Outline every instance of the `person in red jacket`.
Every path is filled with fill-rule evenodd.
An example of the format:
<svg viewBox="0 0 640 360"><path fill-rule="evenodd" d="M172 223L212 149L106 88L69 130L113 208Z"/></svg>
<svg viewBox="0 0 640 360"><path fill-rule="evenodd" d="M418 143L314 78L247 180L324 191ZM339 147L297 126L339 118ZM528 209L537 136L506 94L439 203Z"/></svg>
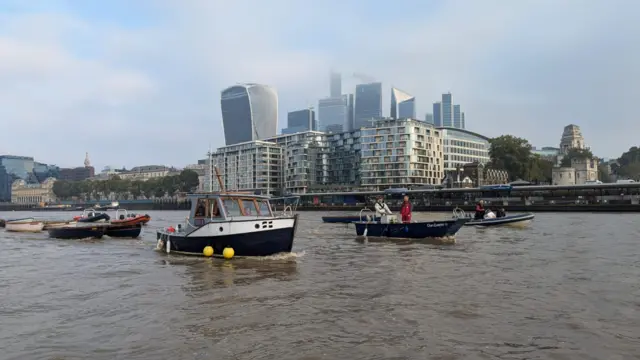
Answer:
<svg viewBox="0 0 640 360"><path fill-rule="evenodd" d="M481 200L476 204L474 220L475 218L476 220L480 219L483 219L486 212L483 205L484 204L483 200Z"/></svg>
<svg viewBox="0 0 640 360"><path fill-rule="evenodd" d="M411 221L412 206L410 202L409 203L409 198L408 196L404 196L404 200L401 209L400 214L401 212L401 218L403 223L410 223Z"/></svg>

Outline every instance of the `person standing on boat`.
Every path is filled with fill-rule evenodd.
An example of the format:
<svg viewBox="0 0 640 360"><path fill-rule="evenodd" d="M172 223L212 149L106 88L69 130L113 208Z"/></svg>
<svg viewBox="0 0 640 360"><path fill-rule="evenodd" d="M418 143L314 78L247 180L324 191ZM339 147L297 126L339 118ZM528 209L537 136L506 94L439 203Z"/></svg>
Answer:
<svg viewBox="0 0 640 360"><path fill-rule="evenodd" d="M401 208L401 212L402 222L405 223L411 223L412 205L409 200L409 197L405 195L403 201L402 207Z"/></svg>
<svg viewBox="0 0 640 360"><path fill-rule="evenodd" d="M486 211L485 210L483 204L483 200L481 200L476 204L475 211L475 217L474 217L476 220L481 219L483 219Z"/></svg>
<svg viewBox="0 0 640 360"><path fill-rule="evenodd" d="M380 217L384 215L391 215L392 213L387 205L384 201L382 196L378 196L376 204L375 203L376 215L378 217Z"/></svg>

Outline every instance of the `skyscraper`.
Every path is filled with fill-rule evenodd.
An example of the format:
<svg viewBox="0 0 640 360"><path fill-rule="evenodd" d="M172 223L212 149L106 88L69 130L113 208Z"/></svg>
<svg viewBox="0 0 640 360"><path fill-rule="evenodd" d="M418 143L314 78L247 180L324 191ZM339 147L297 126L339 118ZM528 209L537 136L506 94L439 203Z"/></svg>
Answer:
<svg viewBox="0 0 640 360"><path fill-rule="evenodd" d="M269 138L277 135L278 119L278 97L275 89L265 85L249 83L236 85L229 87L221 92L221 106L225 139L226 146L238 143Z"/></svg>
<svg viewBox="0 0 640 360"><path fill-rule="evenodd" d="M372 120L376 120L382 118L382 83L376 83L360 84L356 86L354 124L354 129L358 129L366 125L370 125Z"/></svg>
<svg viewBox="0 0 640 360"><path fill-rule="evenodd" d="M437 102L433 104L433 118L434 122L433 122L435 127L442 127L442 104L439 102Z"/></svg>
<svg viewBox="0 0 640 360"><path fill-rule="evenodd" d="M466 129L465 118L465 113L463 112L461 112L461 127L462 129Z"/></svg>
<svg viewBox="0 0 640 360"><path fill-rule="evenodd" d="M288 127L282 130L282 134L291 134L299 132L310 131L308 130L317 131L318 129L317 122L315 116L315 111L308 109L299 110L288 113Z"/></svg>
<svg viewBox="0 0 640 360"><path fill-rule="evenodd" d="M425 122L432 124L434 124L434 115L431 113L427 113L425 116Z"/></svg>
<svg viewBox="0 0 640 360"><path fill-rule="evenodd" d="M452 96L450 92L442 95L441 107L442 125L440 126L447 127L454 127L453 116L453 111Z"/></svg>
<svg viewBox="0 0 640 360"><path fill-rule="evenodd" d="M349 129L351 117L350 112L351 106L349 101L352 95L343 95L339 97L331 97L319 100L318 109L318 114L320 126L319 127L320 131L337 132L341 132Z"/></svg>
<svg viewBox="0 0 640 360"><path fill-rule="evenodd" d="M332 98L336 98L341 96L342 94L341 85L341 74L332 71L330 75L330 97Z"/></svg>
<svg viewBox="0 0 640 360"><path fill-rule="evenodd" d="M460 105L454 105L453 108L453 127L458 128L462 128Z"/></svg>
<svg viewBox="0 0 640 360"><path fill-rule="evenodd" d="M390 117L395 119L402 118L409 118L414 119L416 118L415 103L415 97L403 91L396 88L391 88L391 111Z"/></svg>

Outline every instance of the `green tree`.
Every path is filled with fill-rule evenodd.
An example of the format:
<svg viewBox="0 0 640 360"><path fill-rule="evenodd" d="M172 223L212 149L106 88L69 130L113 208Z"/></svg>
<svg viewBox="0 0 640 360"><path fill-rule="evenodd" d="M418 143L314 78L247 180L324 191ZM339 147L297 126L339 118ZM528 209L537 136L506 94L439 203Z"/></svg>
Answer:
<svg viewBox="0 0 640 360"><path fill-rule="evenodd" d="M640 148L634 146L620 156L617 160L617 164L612 164L612 172L621 177L634 179L635 180L640 180Z"/></svg>
<svg viewBox="0 0 640 360"><path fill-rule="evenodd" d="M199 177L198 173L190 169L184 169L178 176L179 178L180 188L179 190L183 192L191 192L198 188L199 184Z"/></svg>
<svg viewBox="0 0 640 360"><path fill-rule="evenodd" d="M551 183L552 177L552 171L554 164L550 161L541 157L541 156L534 154L529 158L527 169L526 180L537 183Z"/></svg>
<svg viewBox="0 0 640 360"><path fill-rule="evenodd" d="M162 188L167 195L171 197L175 195L179 188L180 184L179 185L179 180L177 176L166 176L162 178L161 178L159 182L158 186Z"/></svg>
<svg viewBox="0 0 640 360"><path fill-rule="evenodd" d="M598 169L598 179L603 182L607 183L611 182L611 178L609 173L609 169L607 165L605 164L599 164Z"/></svg>
<svg viewBox="0 0 640 360"><path fill-rule="evenodd" d="M575 160L579 160L590 159L594 157L592 153L589 149L578 149L574 148L569 150L567 154L563 157L561 162L561 166L566 167L571 167L571 161L575 159Z"/></svg>
<svg viewBox="0 0 640 360"><path fill-rule="evenodd" d="M58 199L65 200L69 199L72 195L70 182L63 180L59 180L55 182L54 182L52 190L54 194Z"/></svg>
<svg viewBox="0 0 640 360"><path fill-rule="evenodd" d="M527 179L531 162L531 151L532 147L527 140L510 135L504 135L490 140L490 148L489 153L491 160L491 166L500 169L506 170L509 174L511 181L518 179Z"/></svg>
<svg viewBox="0 0 640 360"><path fill-rule="evenodd" d="M133 180L135 181L130 182L128 187L133 199L138 199L143 193L142 189L143 187L142 182L138 180Z"/></svg>

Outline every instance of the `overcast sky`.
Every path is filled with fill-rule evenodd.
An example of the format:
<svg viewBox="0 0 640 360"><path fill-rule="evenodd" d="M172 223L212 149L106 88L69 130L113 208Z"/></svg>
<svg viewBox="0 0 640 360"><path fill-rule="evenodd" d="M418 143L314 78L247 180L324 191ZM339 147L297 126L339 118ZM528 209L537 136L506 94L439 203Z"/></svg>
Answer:
<svg viewBox="0 0 640 360"><path fill-rule="evenodd" d="M631 146L639 145L640 123L637 106L640 101L640 1L632 0L458 0L440 1L416 0L315 0L226 1L210 0L60 0L0 0L0 153L33 156L39 161L65 166L81 166L87 151L96 167L159 164L182 166L204 157L210 143L213 148L224 145L219 98L221 89L238 82L257 82L275 86L279 93L280 128L286 127L286 112L314 104L329 92L329 69L334 68L344 72L343 92L352 92L355 85L354 72L366 74L384 83L384 113L388 114L391 85L416 95L419 118L423 118L443 92L452 91L454 102L462 105L468 129L491 137L507 133L526 138L535 146L558 146L564 125L578 124L595 154L604 157L617 157Z"/></svg>

